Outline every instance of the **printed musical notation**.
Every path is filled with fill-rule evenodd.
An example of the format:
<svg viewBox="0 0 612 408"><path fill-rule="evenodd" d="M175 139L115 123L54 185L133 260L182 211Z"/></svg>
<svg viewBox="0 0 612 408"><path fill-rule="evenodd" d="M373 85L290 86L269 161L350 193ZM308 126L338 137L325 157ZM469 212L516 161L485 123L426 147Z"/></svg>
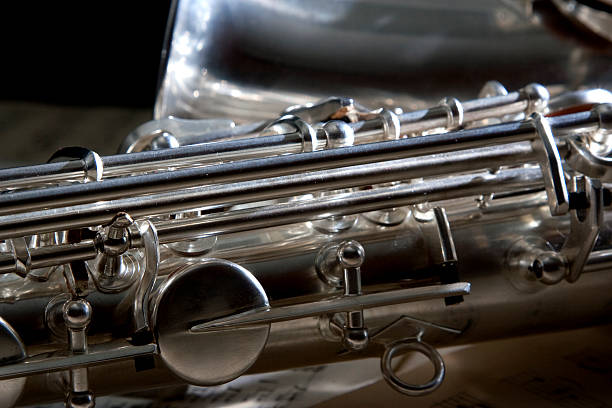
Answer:
<svg viewBox="0 0 612 408"><path fill-rule="evenodd" d="M165 405L155 405L151 408L219 408L223 407L240 408L306 408L333 397L368 385L379 380L379 362L376 358L361 361L295 369L279 373L260 374L242 377L228 384L214 387L189 387L185 401L169 403Z"/></svg>
<svg viewBox="0 0 612 408"><path fill-rule="evenodd" d="M180 401L155 401L143 398L125 397L101 397L96 399L96 408L247 408L305 408L334 397L368 385L380 379L379 359L369 359L329 365L294 369L281 372L243 376L227 384L210 387L201 387L189 386L185 395ZM62 403L29 408L65 408Z"/></svg>

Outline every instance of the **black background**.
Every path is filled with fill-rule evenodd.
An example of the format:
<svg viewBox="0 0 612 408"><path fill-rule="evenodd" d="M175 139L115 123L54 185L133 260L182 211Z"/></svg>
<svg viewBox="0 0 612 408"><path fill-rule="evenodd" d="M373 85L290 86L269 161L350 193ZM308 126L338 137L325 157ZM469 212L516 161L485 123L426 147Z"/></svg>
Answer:
<svg viewBox="0 0 612 408"><path fill-rule="evenodd" d="M2 8L2 82L0 99L85 106L102 105L151 108L154 102L161 54L171 0L155 1L128 1L123 2L101 1L64 2L60 1L34 2L8 2Z"/></svg>

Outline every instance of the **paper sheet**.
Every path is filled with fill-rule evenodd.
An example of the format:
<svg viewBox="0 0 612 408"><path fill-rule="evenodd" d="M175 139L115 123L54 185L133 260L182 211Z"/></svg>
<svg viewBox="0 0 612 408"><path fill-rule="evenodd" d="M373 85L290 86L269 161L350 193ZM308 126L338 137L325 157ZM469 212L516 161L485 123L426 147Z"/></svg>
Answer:
<svg viewBox="0 0 612 408"><path fill-rule="evenodd" d="M96 408L296 408L381 407L409 406L413 408L513 408L520 407L557 408L612 408L612 325L594 328L503 340L440 350L446 364L447 375L443 385L433 394L417 398L404 396L394 391L380 378L379 359L373 359L272 373L245 376L227 384L215 387L189 387L186 396L182 401L160 402L140 398L106 397L97 399ZM408 358L402 364L400 371L407 381L416 377L425 378L432 372L429 363L422 363L422 359ZM63 408L62 403L43 407Z"/></svg>
<svg viewBox="0 0 612 408"><path fill-rule="evenodd" d="M148 399L123 397L101 397L96 400L96 408L231 408L305 408L334 397L369 385L377 381L380 375L379 359L369 359L365 360L288 370L280 372L243 376L227 384L211 387L201 387L189 386L185 397L182 401L164 402L156 402ZM36 406L36 408L64 408L63 404Z"/></svg>
<svg viewBox="0 0 612 408"><path fill-rule="evenodd" d="M514 408L518 407L559 408L599 408L612 407L612 326L602 327L496 341L440 351L446 363L446 378L441 387L430 395L416 398L406 397L392 390L382 381L354 392L331 399L316 406L317 408L356 407L392 407L406 405L412 408ZM401 370L406 381L432 371L428 364L412 365L409 360Z"/></svg>

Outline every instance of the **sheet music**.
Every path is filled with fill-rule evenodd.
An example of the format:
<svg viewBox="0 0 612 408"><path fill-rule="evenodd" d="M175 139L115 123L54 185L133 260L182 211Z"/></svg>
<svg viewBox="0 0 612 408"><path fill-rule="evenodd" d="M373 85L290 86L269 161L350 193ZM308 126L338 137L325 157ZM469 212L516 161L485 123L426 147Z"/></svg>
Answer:
<svg viewBox="0 0 612 408"><path fill-rule="evenodd" d="M185 401L166 404L154 408L215 408L219 407L246 408L301 408L310 407L325 400L368 385L378 381L380 377L380 364L378 358L359 361L296 369L281 372L246 376L224 385L213 387L189 387Z"/></svg>
<svg viewBox="0 0 612 408"><path fill-rule="evenodd" d="M245 376L227 384L214 387L189 387L185 398L179 402L155 402L151 400L131 398L103 397L97 399L96 408L302 408L316 406L320 408L336 408L348 406L400 406L407 404L414 408L515 408L519 406L536 406L540 408L612 408L612 351L608 345L612 336L612 325L587 329L484 343L472 346L459 346L440 350L447 365L447 377L438 391L424 397L410 398L397 393L380 379L379 359L373 359L297 369L281 372ZM409 373L408 377L429 372L431 368L428 363L420 364L418 359L406 359L401 365L400 372ZM63 403L36 407L39 408L63 408Z"/></svg>
<svg viewBox="0 0 612 408"><path fill-rule="evenodd" d="M506 408L527 407L550 408L612 408L612 350L609 345L612 334L612 325L585 329L492 341L464 347L449 348L440 350L446 364L447 374L442 386L431 394L422 397L409 399L410 408ZM405 403L406 397L389 390L388 385L381 381L361 389L319 403L316 408L337 408L349 406L371 406L394 407ZM407 360L400 370L406 378L425 377L431 368L429 363L419 364L415 361Z"/></svg>
<svg viewBox="0 0 612 408"><path fill-rule="evenodd" d="M185 397L182 401L170 402L156 402L148 399L124 397L101 397L96 399L96 408L230 408L302 408L309 407L326 400L371 384L380 379L380 366L379 359L368 359L314 367L301 368L278 372L243 376L227 384L210 387L189 386ZM63 402L57 404L34 406L38 408L64 408Z"/></svg>

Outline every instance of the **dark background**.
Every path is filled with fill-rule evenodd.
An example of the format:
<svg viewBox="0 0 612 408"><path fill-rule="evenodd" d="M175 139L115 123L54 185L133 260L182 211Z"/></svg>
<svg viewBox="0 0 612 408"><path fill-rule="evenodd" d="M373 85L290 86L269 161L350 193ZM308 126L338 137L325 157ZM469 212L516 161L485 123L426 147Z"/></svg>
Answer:
<svg viewBox="0 0 612 408"><path fill-rule="evenodd" d="M36 101L45 103L79 105L106 105L140 107L153 107L162 46L171 0L151 1L64 2L58 1L36 2L14 2L2 12L4 55L2 59L4 77L0 98L6 100Z"/></svg>
<svg viewBox="0 0 612 408"><path fill-rule="evenodd" d="M56 2L4 2L0 8L2 41L2 85L0 91L0 167L43 163L59 148L69 146L83 146L94 150L102 155L114 154L127 134L139 125L151 119L155 98L161 57L171 0L158 1Z"/></svg>
<svg viewBox="0 0 612 408"><path fill-rule="evenodd" d="M0 91L0 167L40 163L45 162L56 149L67 146L81 146L90 148L102 155L113 154L130 131L152 118L165 33L172 0L146 1L61 1L31 2L10 0L2 2L0 31L2 35L2 85ZM229 77L261 84L274 83L281 77L295 78L302 74L295 66L281 64L272 56L266 59L257 58L237 48L216 59L217 68ZM491 67L485 64L454 73L471 89L477 89L484 79L497 78L513 90L533 80L559 82L551 77L564 77L564 71L557 75L558 67L546 60L549 70L536 58L530 63L522 60L517 62L523 69L523 76L514 65L509 76L507 65L500 63L495 66L505 74L505 80L491 72ZM554 35L567 39L568 47L580 43L594 49L611 47L608 43L581 29L564 17L547 1L538 1L534 6L543 22ZM447 66L443 65L441 71L431 72L427 66L412 71L404 70L398 80L391 76L392 83L401 82L412 90L428 92L431 80L448 81ZM365 77L356 76L354 80L378 84L367 72ZM531 78L534 69L551 74ZM311 76L311 66L302 67L305 77ZM250 67L256 67L260 74L251 76ZM304 88L310 87L308 81L302 81ZM226 42L231 37L224 32ZM425 74L430 81L422 81Z"/></svg>

